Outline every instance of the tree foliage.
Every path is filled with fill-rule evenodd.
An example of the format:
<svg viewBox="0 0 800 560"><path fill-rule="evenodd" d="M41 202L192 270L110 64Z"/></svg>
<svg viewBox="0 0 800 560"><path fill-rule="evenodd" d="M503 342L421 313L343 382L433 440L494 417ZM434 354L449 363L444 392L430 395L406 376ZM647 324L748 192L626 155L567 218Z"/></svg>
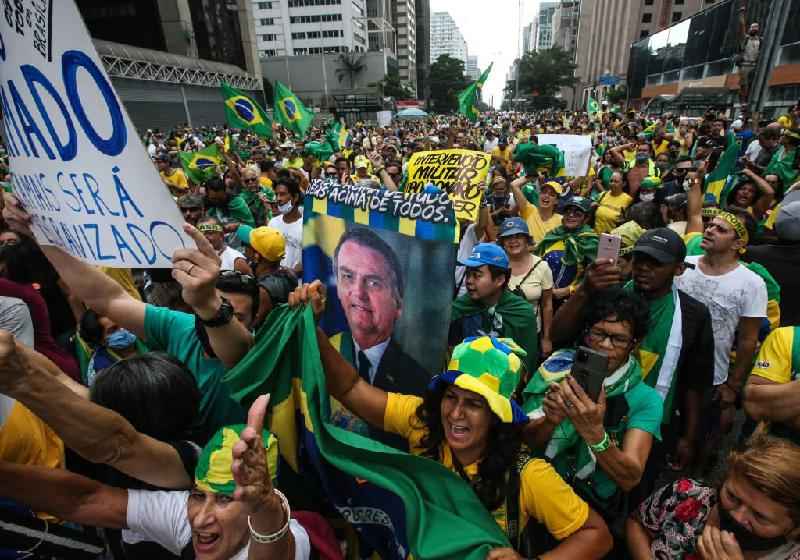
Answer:
<svg viewBox="0 0 800 560"><path fill-rule="evenodd" d="M616 104L624 101L627 97L627 86L623 84L619 84L605 91L605 98L611 105Z"/></svg>
<svg viewBox="0 0 800 560"><path fill-rule="evenodd" d="M577 79L574 75L574 71L577 67L573 62L573 55L558 46L554 46L546 50L526 52L520 61L519 92L515 91L516 81L511 79L506 86L506 94L514 98L525 97L554 97L561 87L572 87L577 83Z"/></svg>
<svg viewBox="0 0 800 560"><path fill-rule="evenodd" d="M334 71L340 84L345 77L349 77L350 89L355 89L355 77L362 72L366 67L365 56L355 52L350 52L339 55L338 60L339 67Z"/></svg>
<svg viewBox="0 0 800 560"><path fill-rule="evenodd" d="M399 73L395 72L390 72L380 81L375 84L381 97L392 97L396 99L407 99L416 97L413 90L405 83L400 79Z"/></svg>
<svg viewBox="0 0 800 560"><path fill-rule="evenodd" d="M464 74L464 62L445 54L438 57L436 61L431 65L430 74L431 103L434 111L441 113L454 112L458 107L457 94L470 84Z"/></svg>

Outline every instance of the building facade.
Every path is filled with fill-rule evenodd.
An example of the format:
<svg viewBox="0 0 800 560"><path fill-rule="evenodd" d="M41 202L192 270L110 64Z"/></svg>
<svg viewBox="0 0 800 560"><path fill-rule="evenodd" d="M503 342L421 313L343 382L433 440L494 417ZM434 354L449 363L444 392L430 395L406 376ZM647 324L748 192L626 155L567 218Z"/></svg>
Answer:
<svg viewBox="0 0 800 560"><path fill-rule="evenodd" d="M396 34L397 47L396 54L400 79L404 82L415 92L417 91L417 25L416 6L414 0L392 0L393 7L392 16L392 21Z"/></svg>
<svg viewBox="0 0 800 560"><path fill-rule="evenodd" d="M467 59L467 63L465 67L465 76L470 80L477 80L480 76L481 72L478 63L478 57L476 56L468 55Z"/></svg>
<svg viewBox="0 0 800 560"><path fill-rule="evenodd" d="M550 48L553 44L553 22L555 13L560 5L560 1L541 1L539 4L539 9L536 40L536 50L545 50Z"/></svg>
<svg viewBox="0 0 800 560"><path fill-rule="evenodd" d="M416 61L417 83L417 98L427 101L430 97L430 65L431 61L430 44L430 27L431 23L430 0L415 0L416 36Z"/></svg>
<svg viewBox="0 0 800 560"><path fill-rule="evenodd" d="M577 38L578 34L581 0L561 0L561 3L553 15L552 26L553 46L557 46L566 51L575 54L577 49Z"/></svg>
<svg viewBox="0 0 800 560"><path fill-rule="evenodd" d="M251 0L255 26L256 44L258 55L261 59L276 56L294 56L353 52L362 53L368 50L367 8L365 0L277 0L265 1Z"/></svg>
<svg viewBox="0 0 800 560"><path fill-rule="evenodd" d="M468 54L467 44L459 28L451 16L448 12L433 12L431 18L430 47L430 60L433 64L441 55L446 54L452 57L461 60L466 66Z"/></svg>
<svg viewBox="0 0 800 560"><path fill-rule="evenodd" d="M523 53L528 52L536 51L536 38L538 30L538 18L523 28L522 37L522 49Z"/></svg>

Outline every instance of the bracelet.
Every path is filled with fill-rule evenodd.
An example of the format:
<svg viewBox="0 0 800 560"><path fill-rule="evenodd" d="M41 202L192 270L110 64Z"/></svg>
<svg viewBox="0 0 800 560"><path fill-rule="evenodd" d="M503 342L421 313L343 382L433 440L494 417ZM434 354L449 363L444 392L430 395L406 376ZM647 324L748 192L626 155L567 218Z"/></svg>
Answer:
<svg viewBox="0 0 800 560"><path fill-rule="evenodd" d="M291 510L287 499L283 493L276 489L272 491L280 498L282 507L286 515L286 522L281 529L268 535L262 535L253 529L250 516L248 514L248 523L251 539L257 543L262 544L269 544L274 543L284 538L289 530Z"/></svg>
<svg viewBox="0 0 800 560"><path fill-rule="evenodd" d="M611 440L607 431L604 431L603 437L601 441L595 444L588 444L589 448L596 454L602 453L609 449L611 445Z"/></svg>

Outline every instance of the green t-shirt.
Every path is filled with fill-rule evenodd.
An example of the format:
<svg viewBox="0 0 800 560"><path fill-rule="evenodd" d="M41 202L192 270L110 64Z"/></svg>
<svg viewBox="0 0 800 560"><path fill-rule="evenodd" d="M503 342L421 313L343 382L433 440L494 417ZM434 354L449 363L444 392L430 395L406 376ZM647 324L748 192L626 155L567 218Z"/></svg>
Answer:
<svg viewBox="0 0 800 560"><path fill-rule="evenodd" d="M615 426L606 425L606 430L611 438L615 440L618 446L622 447L626 431L633 429L638 429L652 434L655 439L661 440L660 428L664 406L661 396L654 388L640 382L618 398L624 398L628 406L628 411ZM554 467L562 478L575 488L579 495L583 496L592 495L603 503L616 493L618 486L602 469L598 464L593 473L586 481L575 478L575 459L573 453L567 452L558 455L551 461Z"/></svg>
<svg viewBox="0 0 800 560"><path fill-rule="evenodd" d="M185 313L147 304L144 325L147 345L152 349L164 351L184 364L196 379L201 395L198 418L202 441L197 443L203 444L222 426L245 422L247 412L231 397L227 387L221 380L226 370L221 360L206 357L201 344L195 332L195 316Z"/></svg>

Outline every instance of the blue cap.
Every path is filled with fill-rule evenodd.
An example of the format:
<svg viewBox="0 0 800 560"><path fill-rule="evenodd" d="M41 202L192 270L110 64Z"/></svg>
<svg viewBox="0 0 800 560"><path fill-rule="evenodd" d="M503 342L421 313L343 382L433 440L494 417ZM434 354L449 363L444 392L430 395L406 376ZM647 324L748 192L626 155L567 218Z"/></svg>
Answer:
<svg viewBox="0 0 800 560"><path fill-rule="evenodd" d="M497 235L501 238L519 234L524 234L530 237L529 229L527 223L521 217L513 217L507 219L502 222L500 233Z"/></svg>
<svg viewBox="0 0 800 560"><path fill-rule="evenodd" d="M484 265L488 265L507 270L509 269L509 260L504 250L495 243L480 243L473 248L470 257L458 263L462 265L471 268L477 268Z"/></svg>

